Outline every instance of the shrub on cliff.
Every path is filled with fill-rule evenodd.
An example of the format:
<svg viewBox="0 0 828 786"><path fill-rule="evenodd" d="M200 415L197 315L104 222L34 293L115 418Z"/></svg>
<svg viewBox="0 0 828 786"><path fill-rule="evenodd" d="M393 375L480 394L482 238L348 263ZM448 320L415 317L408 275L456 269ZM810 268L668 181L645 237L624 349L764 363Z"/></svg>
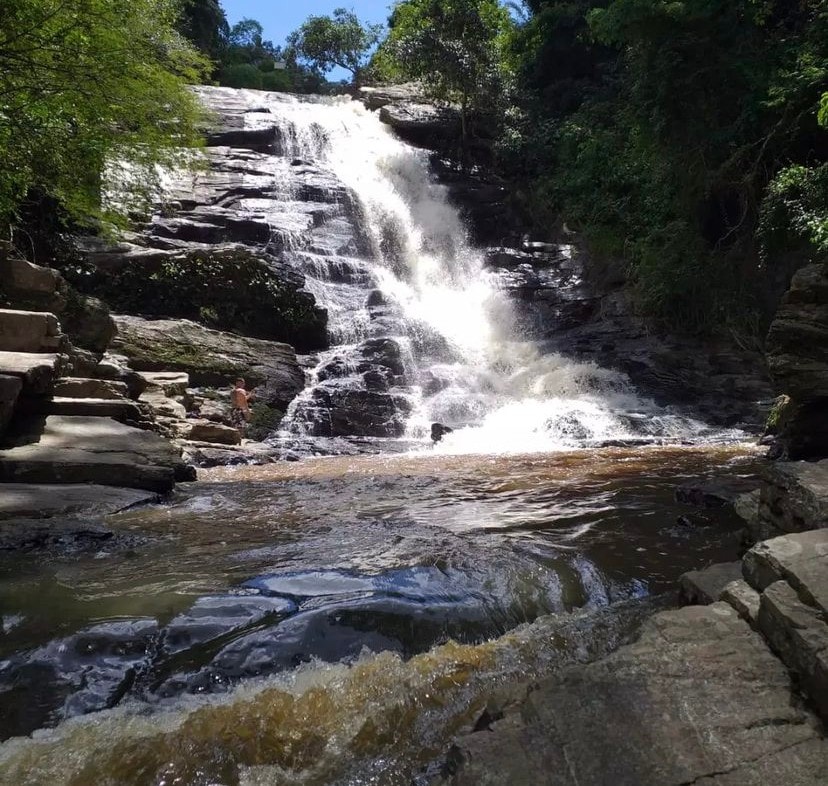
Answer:
<svg viewBox="0 0 828 786"><path fill-rule="evenodd" d="M84 291L102 298L117 312L155 317L174 317L191 319L212 328L231 331L252 337L285 341L301 349L316 349L326 346L326 312L317 307L311 295L300 290L297 284L274 272L262 258L248 251L235 248L232 252L206 251L191 252L159 263L142 264L136 260L116 273L79 269L64 271L65 275Z"/></svg>

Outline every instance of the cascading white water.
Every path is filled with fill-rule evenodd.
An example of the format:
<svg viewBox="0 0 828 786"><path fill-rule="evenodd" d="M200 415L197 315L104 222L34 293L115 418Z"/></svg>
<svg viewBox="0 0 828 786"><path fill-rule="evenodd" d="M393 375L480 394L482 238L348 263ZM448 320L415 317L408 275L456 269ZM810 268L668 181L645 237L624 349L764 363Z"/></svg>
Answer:
<svg viewBox="0 0 828 786"><path fill-rule="evenodd" d="M332 349L321 354L309 388L292 405L285 420L286 433L301 434L305 428L301 415L318 394L316 386L332 362L339 362L339 378L327 385L365 387L350 354L365 339L392 338L400 346L406 369L406 384L395 383L396 393L410 401L404 436L425 441L432 421L455 428L437 447L444 452L553 450L615 439L643 438L691 439L710 435L702 423L670 413L639 397L622 374L558 355L543 355L517 332L515 314L495 275L484 267L482 255L470 247L462 220L430 173L427 154L398 140L370 110L346 98L311 98L257 93L244 122L254 124L264 119L277 125L279 153L301 172L303 166L327 174L328 204L319 208L326 233L313 237L298 233L283 244L285 258L305 274L307 287L328 311ZM309 200L305 179L300 185L280 184L284 200ZM371 299L387 308L381 320L371 310Z"/></svg>

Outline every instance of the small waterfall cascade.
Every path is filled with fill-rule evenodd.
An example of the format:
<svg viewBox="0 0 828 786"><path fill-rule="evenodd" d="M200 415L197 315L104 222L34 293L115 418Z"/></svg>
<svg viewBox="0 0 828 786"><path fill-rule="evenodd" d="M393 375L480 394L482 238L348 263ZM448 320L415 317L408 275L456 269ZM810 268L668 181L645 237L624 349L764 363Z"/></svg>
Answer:
<svg viewBox="0 0 828 786"><path fill-rule="evenodd" d="M427 153L402 142L360 103L346 98L305 97L237 90L248 104L242 120L247 128L275 127L274 186L277 202L270 202L271 249L305 276L306 287L328 312L330 349L320 353L309 373L309 384L287 411L278 437L283 440L314 438L401 438L426 444L432 421L454 429L438 446L439 451L455 452L555 450L616 440L689 440L710 436L703 423L664 410L638 395L623 374L556 354L544 354L521 334L514 304L499 284L497 273L485 266L483 254L470 245L462 218L430 171Z"/></svg>

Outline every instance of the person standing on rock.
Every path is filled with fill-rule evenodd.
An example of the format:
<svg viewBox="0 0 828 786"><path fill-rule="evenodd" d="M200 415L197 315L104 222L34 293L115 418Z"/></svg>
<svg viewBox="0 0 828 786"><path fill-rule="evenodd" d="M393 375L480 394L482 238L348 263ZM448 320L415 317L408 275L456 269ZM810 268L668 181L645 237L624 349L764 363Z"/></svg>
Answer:
<svg viewBox="0 0 828 786"><path fill-rule="evenodd" d="M246 390L246 384L244 379L240 378L236 381L230 397L232 406L230 415L233 426L239 430L243 436L247 425L251 418L251 412L249 402L254 397L254 393Z"/></svg>

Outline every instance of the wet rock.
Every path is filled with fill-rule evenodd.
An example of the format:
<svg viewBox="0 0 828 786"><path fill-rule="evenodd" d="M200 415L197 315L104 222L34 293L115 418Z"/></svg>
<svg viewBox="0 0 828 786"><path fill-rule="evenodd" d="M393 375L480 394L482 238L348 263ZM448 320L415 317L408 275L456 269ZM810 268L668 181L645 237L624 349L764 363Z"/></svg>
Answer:
<svg viewBox="0 0 828 786"><path fill-rule="evenodd" d="M716 564L702 570L692 571L682 574L679 580L682 599L685 603L704 605L718 601L725 587L741 578L742 572L742 564L740 560L733 562Z"/></svg>
<svg viewBox="0 0 828 786"><path fill-rule="evenodd" d="M307 422L310 435L325 437L350 436L383 437L401 437L405 431L405 424L413 406L407 395L323 384L314 389L308 402L301 404L296 418Z"/></svg>
<svg viewBox="0 0 828 786"><path fill-rule="evenodd" d="M198 442L228 445L240 445L242 437L237 428L205 420L188 420L178 427L177 432L180 438Z"/></svg>
<svg viewBox="0 0 828 786"><path fill-rule="evenodd" d="M647 622L638 641L595 663L568 668L535 684L524 701L505 711L503 718L492 723L489 729L460 738L448 763L450 770L441 783L457 786L513 783L570 786L577 784L628 784L632 786L678 786L695 782L725 786L783 782L805 786L818 786L828 775L828 742L822 737L815 718L797 705L786 668L771 654L760 637L727 604L719 603L660 613Z"/></svg>
<svg viewBox="0 0 828 786"><path fill-rule="evenodd" d="M707 509L733 506L738 498L743 494L755 491L759 481L748 478L731 477L733 478L719 478L697 483L690 483L680 486L675 492L675 498L677 502Z"/></svg>
<svg viewBox="0 0 828 786"><path fill-rule="evenodd" d="M4 483L0 496L0 520L15 518L41 518L61 516L100 516L112 514L140 504L157 501L158 495L149 491L90 484L76 485L53 485Z"/></svg>
<svg viewBox="0 0 828 786"><path fill-rule="evenodd" d="M295 604L287 599L268 597L257 595L227 595L200 597L187 612L176 617L162 630L162 649L165 654L173 654L197 645L203 644L231 633L251 626L268 619L293 613L296 609Z"/></svg>
<svg viewBox="0 0 828 786"><path fill-rule="evenodd" d="M790 459L810 459L828 457L828 419L824 416L828 408L828 264L814 264L800 269L793 277L789 291L784 297L771 326L766 342L766 352L768 367L778 392L787 395L790 399L781 416L779 435L786 457Z"/></svg>
<svg viewBox="0 0 828 786"><path fill-rule="evenodd" d="M297 362L295 351L288 345L211 330L188 320L151 320L128 316L116 316L119 334L114 346L129 358L132 365L139 371L179 371L188 373L193 384L227 386L237 377L243 377L250 387L255 387L258 399L266 404L284 410L288 404L304 386L304 374Z"/></svg>
<svg viewBox="0 0 828 786"><path fill-rule="evenodd" d="M0 662L0 694L7 693L6 700L10 705L9 694L18 702L29 700L38 710L27 718L17 718L18 724L14 728L16 733L28 733L41 726L55 724L61 720L111 707L118 703L134 683L137 670L148 663L149 651L158 629L155 620L129 620L95 625L66 638L54 641L31 652ZM28 728L21 723L28 720Z"/></svg>

